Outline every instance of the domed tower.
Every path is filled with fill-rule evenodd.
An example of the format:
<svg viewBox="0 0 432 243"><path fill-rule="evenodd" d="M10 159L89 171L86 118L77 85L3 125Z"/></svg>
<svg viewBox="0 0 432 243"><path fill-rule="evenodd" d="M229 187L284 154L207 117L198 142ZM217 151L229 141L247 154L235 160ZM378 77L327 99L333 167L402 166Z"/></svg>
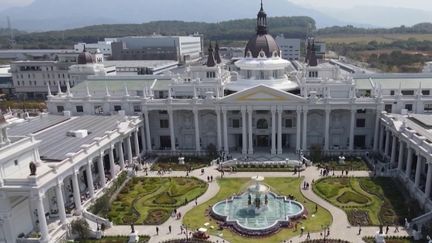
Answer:
<svg viewBox="0 0 432 243"><path fill-rule="evenodd" d="M95 63L95 60L92 54L86 51L86 49L84 45L83 52L78 55L78 57L77 64L82 65L88 64L92 64Z"/></svg>
<svg viewBox="0 0 432 243"><path fill-rule="evenodd" d="M243 58L235 62L235 66L241 71L232 76L231 81L227 86L226 89L230 91L235 92L250 88L259 85L266 85L272 88L285 91L289 91L298 89L298 83L289 80L285 69L291 65L289 61L281 58L281 52L279 47L274 38L268 33L267 24L267 15L264 10L263 5L261 0L261 7L257 15L256 24L256 33L248 42L245 49L245 54Z"/></svg>
<svg viewBox="0 0 432 243"><path fill-rule="evenodd" d="M256 21L257 25L256 30L256 34L248 42L245 49L245 57L251 56L255 58L259 57L261 50L266 57L272 57L273 55L280 56L280 49L274 38L268 33L267 28L267 15L264 11L262 1L260 10L257 15L257 19Z"/></svg>

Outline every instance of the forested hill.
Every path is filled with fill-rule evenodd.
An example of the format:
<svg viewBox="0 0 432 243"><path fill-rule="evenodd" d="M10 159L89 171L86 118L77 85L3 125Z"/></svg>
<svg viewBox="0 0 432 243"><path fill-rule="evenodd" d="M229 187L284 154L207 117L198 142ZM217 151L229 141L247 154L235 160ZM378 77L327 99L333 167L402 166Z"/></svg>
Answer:
<svg viewBox="0 0 432 243"><path fill-rule="evenodd" d="M341 34L347 34L345 35L354 34L409 34L413 33L420 34L427 34L432 33L432 23L420 23L409 27L405 26L396 27L392 28L361 28L355 27L351 25L343 26L336 26L323 28L318 30L313 34L320 36L324 35Z"/></svg>
<svg viewBox="0 0 432 243"><path fill-rule="evenodd" d="M150 35L154 33L164 35L188 35L198 32L204 35L206 40L221 40L230 41L247 40L255 33L256 19L241 19L214 23L194 22L172 21L157 21L140 24L128 24L98 25L61 31L55 31L21 34L16 35L17 47L24 48L71 48L72 45L78 42L85 42L90 43L102 40L106 37L116 37L136 35ZM311 17L272 17L268 19L269 31L272 35L283 34L287 37L303 38L316 29L315 22ZM6 48L6 39L0 37L0 48Z"/></svg>

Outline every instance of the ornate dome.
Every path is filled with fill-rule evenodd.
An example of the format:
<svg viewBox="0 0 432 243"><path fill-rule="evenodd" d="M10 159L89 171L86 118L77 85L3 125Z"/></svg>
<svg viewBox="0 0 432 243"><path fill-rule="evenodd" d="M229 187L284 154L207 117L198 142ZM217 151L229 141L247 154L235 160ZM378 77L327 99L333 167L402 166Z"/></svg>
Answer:
<svg viewBox="0 0 432 243"><path fill-rule="evenodd" d="M256 29L258 33L250 39L246 46L245 53L245 57L252 57L256 58L260 56L260 52L263 51L266 57L272 57L275 52L277 56L280 56L280 49L278 45L272 36L268 34L267 29L267 15L264 11L262 1L260 10L257 15L257 25Z"/></svg>
<svg viewBox="0 0 432 243"><path fill-rule="evenodd" d="M258 57L260 52L263 51L267 58L268 57L272 57L274 52L276 52L279 57L280 53L280 49L274 38L271 35L267 34L261 35L257 34L256 36L252 37L249 41L246 46L245 53L245 57L249 57L247 56L250 55L255 58L257 58Z"/></svg>
<svg viewBox="0 0 432 243"><path fill-rule="evenodd" d="M82 64L95 63L95 61L93 55L86 51L85 47L84 46L83 52L78 55L78 64Z"/></svg>

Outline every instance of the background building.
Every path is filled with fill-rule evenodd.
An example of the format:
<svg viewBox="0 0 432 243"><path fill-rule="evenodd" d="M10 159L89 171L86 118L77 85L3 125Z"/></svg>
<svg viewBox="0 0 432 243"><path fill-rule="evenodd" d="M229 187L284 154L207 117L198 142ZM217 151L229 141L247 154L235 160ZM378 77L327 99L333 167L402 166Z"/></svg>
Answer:
<svg viewBox="0 0 432 243"><path fill-rule="evenodd" d="M198 60L201 56L202 52L202 40L201 36L159 36L156 35L152 36L138 36L117 38L117 41L111 44L112 52L112 60L175 60L182 63L186 63Z"/></svg>
<svg viewBox="0 0 432 243"><path fill-rule="evenodd" d="M300 59L301 51L300 53L301 47L301 43L300 39L294 39L286 38L282 35L280 35L275 38L276 42L279 46L282 52L282 58L288 60L298 60Z"/></svg>

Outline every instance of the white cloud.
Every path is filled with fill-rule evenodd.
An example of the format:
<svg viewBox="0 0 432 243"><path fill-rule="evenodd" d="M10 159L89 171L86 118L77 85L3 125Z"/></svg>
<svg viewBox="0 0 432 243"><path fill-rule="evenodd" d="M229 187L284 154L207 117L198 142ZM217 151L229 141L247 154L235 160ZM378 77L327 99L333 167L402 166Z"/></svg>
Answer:
<svg viewBox="0 0 432 243"><path fill-rule="evenodd" d="M379 6L398 7L407 8L411 8L424 10L428 10L432 11L432 1L428 0L413 0L409 1L405 0L378 0L380 1L374 0L341 0L286 0L300 5L309 7L318 8L339 8L343 9L350 8L356 6L362 5Z"/></svg>
<svg viewBox="0 0 432 243"><path fill-rule="evenodd" d="M34 0L0 0L0 10L3 10L12 7L18 7L27 5L31 4Z"/></svg>

